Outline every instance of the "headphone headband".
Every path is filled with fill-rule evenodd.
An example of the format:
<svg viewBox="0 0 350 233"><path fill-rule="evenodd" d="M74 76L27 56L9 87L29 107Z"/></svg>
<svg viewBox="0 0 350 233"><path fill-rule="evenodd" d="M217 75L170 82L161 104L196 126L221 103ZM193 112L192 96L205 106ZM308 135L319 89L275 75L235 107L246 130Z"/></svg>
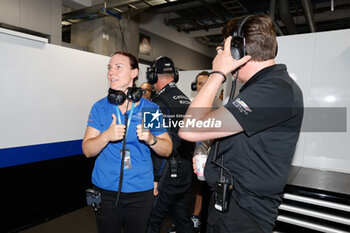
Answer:
<svg viewBox="0 0 350 233"><path fill-rule="evenodd" d="M233 33L233 37L243 37L242 29L245 23L251 16L252 15L249 15L245 17L240 19L239 21L240 23L236 31ZM235 33L238 35L234 35Z"/></svg>
<svg viewBox="0 0 350 233"><path fill-rule="evenodd" d="M249 15L242 18L236 23L239 25L237 29L232 32L231 50L231 54L234 59L238 60L240 59L246 55L246 46L244 34L242 31L243 27L246 22L251 16L252 15ZM222 42L221 46L224 47L224 42Z"/></svg>

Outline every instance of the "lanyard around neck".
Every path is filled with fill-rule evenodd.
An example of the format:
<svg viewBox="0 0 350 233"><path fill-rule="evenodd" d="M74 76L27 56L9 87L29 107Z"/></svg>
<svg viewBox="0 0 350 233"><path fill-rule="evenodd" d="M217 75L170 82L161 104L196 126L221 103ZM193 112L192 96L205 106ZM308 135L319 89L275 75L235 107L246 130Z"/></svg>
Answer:
<svg viewBox="0 0 350 233"><path fill-rule="evenodd" d="M130 124L134 109L135 105L135 102L133 102L132 105L130 112L130 114L128 114L128 118L126 131L125 133L127 134ZM117 120L118 124L122 124L121 121L121 111L118 106L116 106L117 118Z"/></svg>

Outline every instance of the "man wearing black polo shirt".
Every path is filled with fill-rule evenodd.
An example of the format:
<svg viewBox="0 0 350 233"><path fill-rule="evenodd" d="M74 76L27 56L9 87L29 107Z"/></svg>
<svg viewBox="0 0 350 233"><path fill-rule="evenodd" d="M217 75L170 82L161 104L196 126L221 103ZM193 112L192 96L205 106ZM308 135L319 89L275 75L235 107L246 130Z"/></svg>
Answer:
<svg viewBox="0 0 350 233"><path fill-rule="evenodd" d="M200 128L201 124L187 124L188 128L182 128L179 133L181 138L191 141L197 141L215 139L216 149L212 149L207 161L205 169L205 176L208 183L214 191L209 210L208 224L207 228L209 233L217 232L244 233L252 232L257 233L272 233L278 213L278 207L281 202L280 196L286 183L291 162L299 136L303 113L303 103L302 92L296 83L290 78L285 65L274 63L277 46L275 31L272 21L267 15L258 14L245 17L237 21L230 21L223 29L223 33L226 39L223 45L218 47L216 56L213 62L211 75L199 94L195 98L187 111L185 120L189 122L215 120L218 124L211 128ZM226 75L233 72L244 84L237 96L229 100L225 106L213 111L211 109L214 98L220 86L226 79ZM222 187L227 187L233 191L223 192L229 196L226 210L221 193ZM237 57L237 52L242 54ZM236 41L242 39L243 42Z"/></svg>
<svg viewBox="0 0 350 233"><path fill-rule="evenodd" d="M164 219L170 214L175 224L177 232L182 233L194 233L193 223L190 218L191 214L190 210L191 198L192 166L191 161L195 144L184 140L178 137L179 124L178 123L182 121L183 117L189 106L191 100L175 85L179 78L178 73L173 61L168 57L162 56L155 59L147 71L147 77L148 83L152 84L157 92L156 96L151 100L158 105L163 114L170 135L173 143L173 150L168 160L164 160L153 152L152 157L154 170L155 192L156 198L149 225L149 233L159 233Z"/></svg>

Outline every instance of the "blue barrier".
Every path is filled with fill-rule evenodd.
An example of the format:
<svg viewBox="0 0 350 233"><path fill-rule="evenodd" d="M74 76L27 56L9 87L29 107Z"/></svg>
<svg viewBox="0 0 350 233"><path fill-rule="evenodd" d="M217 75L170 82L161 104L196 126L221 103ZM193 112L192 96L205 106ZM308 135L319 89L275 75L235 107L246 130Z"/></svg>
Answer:
<svg viewBox="0 0 350 233"><path fill-rule="evenodd" d="M0 168L19 165L29 163L47 160L53 159L75 155L82 154L82 150L81 146L82 144L82 140L74 140L72 141L68 141L51 143L34 145L25 146L9 148L4 149L0 149Z"/></svg>

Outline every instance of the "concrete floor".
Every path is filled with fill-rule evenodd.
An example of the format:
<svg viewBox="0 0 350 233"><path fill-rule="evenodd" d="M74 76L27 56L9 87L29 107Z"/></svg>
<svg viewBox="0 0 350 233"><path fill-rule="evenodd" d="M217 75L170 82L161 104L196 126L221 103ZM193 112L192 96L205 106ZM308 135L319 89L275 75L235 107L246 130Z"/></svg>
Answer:
<svg viewBox="0 0 350 233"><path fill-rule="evenodd" d="M86 207L77 210L67 214L48 221L44 223L38 225L25 230L19 231L19 233L81 233L97 233L97 227L95 217L93 211L91 207Z"/></svg>
<svg viewBox="0 0 350 233"><path fill-rule="evenodd" d="M48 221L44 223L35 226L18 232L19 233L98 233L96 222L95 218L94 213L91 207L87 206L87 207L82 208L67 214ZM161 233L167 233L167 229L172 223L171 218L169 217L165 219L162 228Z"/></svg>

